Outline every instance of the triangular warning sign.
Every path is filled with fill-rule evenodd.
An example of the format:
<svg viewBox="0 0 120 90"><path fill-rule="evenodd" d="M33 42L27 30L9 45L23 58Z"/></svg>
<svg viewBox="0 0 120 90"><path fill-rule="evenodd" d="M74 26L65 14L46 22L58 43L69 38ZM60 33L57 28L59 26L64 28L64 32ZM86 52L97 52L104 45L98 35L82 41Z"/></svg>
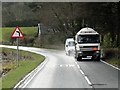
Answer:
<svg viewBox="0 0 120 90"><path fill-rule="evenodd" d="M21 31L19 27L17 25L11 36L11 38L24 38L24 36Z"/></svg>

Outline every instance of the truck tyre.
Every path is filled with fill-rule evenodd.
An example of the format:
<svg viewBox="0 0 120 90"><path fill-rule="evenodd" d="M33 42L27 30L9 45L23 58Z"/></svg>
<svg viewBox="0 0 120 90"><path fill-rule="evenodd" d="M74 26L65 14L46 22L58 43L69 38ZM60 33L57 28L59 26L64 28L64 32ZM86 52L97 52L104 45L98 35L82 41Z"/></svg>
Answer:
<svg viewBox="0 0 120 90"><path fill-rule="evenodd" d="M95 61L100 61L100 57L99 57L95 59L97 60Z"/></svg>
<svg viewBox="0 0 120 90"><path fill-rule="evenodd" d="M81 61L81 58L79 57L77 57L77 61Z"/></svg>
<svg viewBox="0 0 120 90"><path fill-rule="evenodd" d="M97 61L100 61L100 58L98 58Z"/></svg>

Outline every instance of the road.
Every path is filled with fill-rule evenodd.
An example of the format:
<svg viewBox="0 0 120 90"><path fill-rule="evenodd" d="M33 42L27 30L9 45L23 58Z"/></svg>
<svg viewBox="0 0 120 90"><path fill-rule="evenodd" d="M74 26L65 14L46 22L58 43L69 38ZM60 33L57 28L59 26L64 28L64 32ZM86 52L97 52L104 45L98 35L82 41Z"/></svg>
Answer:
<svg viewBox="0 0 120 90"><path fill-rule="evenodd" d="M118 76L119 78L118 70L102 62L88 61L84 61L76 62L73 56L66 56L64 51L60 50L59 50L41 49L29 47L20 47L20 49L36 52L42 54L46 56L47 63L45 65L35 76L25 87L26 88L83 88L83 89L84 90L84 88L94 88L96 90L96 88L104 88L108 88L108 90L114 90L113 88L118 88ZM104 89L100 89L102 90ZM114 89L116 90L118 89Z"/></svg>

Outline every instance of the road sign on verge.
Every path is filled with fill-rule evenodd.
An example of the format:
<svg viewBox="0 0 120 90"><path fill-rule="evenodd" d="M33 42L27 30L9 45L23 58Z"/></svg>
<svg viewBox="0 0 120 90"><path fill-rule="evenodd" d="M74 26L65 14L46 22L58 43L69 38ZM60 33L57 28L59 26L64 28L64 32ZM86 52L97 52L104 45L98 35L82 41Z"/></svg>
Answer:
<svg viewBox="0 0 120 90"><path fill-rule="evenodd" d="M19 65L19 38L24 38L24 36L21 31L19 27L17 25L11 36L11 38L17 38L17 58L16 63L18 67Z"/></svg>
<svg viewBox="0 0 120 90"><path fill-rule="evenodd" d="M24 38L24 34L23 36L22 32L18 26L17 25L11 36L11 38Z"/></svg>

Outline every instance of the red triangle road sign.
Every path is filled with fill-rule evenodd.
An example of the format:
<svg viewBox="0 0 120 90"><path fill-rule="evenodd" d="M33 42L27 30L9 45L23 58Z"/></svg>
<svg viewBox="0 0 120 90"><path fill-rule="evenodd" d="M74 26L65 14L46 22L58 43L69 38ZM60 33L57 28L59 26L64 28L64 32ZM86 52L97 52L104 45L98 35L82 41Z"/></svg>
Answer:
<svg viewBox="0 0 120 90"><path fill-rule="evenodd" d="M23 36L22 32L18 26L17 25L11 36L11 38L24 38L24 34Z"/></svg>

